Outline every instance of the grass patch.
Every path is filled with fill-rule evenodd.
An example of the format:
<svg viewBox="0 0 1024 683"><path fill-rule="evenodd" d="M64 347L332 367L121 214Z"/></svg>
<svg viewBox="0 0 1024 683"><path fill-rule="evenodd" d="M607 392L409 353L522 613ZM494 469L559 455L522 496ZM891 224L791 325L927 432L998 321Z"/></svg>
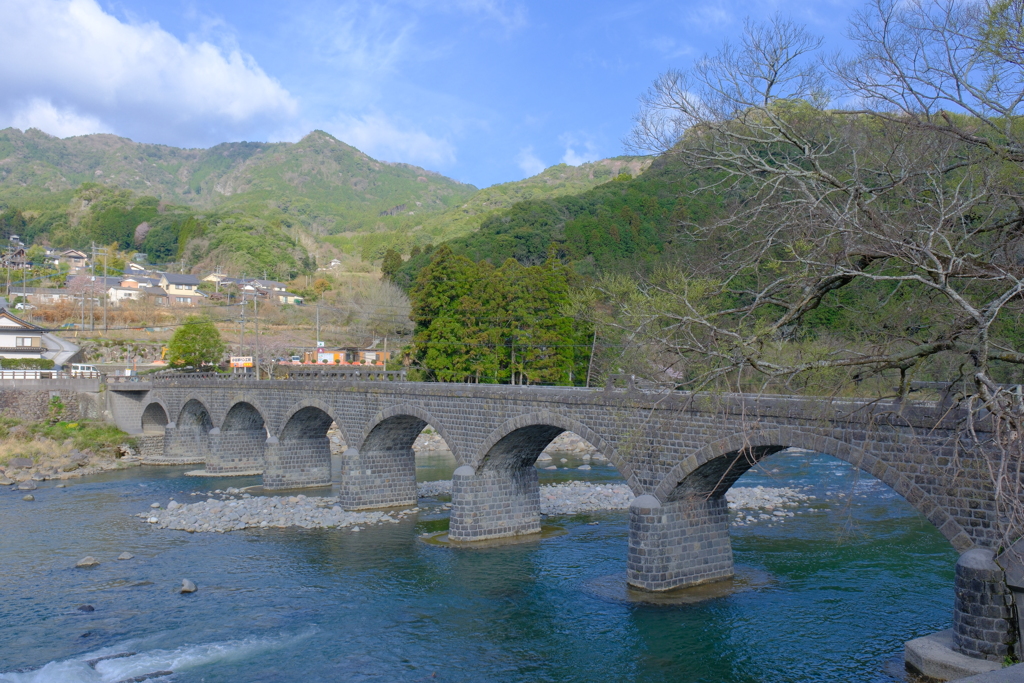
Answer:
<svg viewBox="0 0 1024 683"><path fill-rule="evenodd" d="M137 441L114 426L99 422L58 422L51 424L47 422L23 422L14 418L0 417L0 465L6 465L11 458L20 457L32 458L35 462L58 459L64 456L73 448L113 457L117 455L117 447L125 443L134 448L138 447Z"/></svg>

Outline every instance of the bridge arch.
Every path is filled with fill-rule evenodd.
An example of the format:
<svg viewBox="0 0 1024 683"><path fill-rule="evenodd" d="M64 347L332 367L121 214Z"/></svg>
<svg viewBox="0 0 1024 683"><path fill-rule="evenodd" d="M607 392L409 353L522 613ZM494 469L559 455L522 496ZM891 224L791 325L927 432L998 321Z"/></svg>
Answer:
<svg viewBox="0 0 1024 683"><path fill-rule="evenodd" d="M236 474L262 472L264 468L264 452L267 439L267 430L262 411L255 405L247 400L237 400L228 410L219 428L215 428L210 431L211 450L206 469L209 473L228 474Z"/></svg>
<svg viewBox="0 0 1024 683"><path fill-rule="evenodd" d="M454 451L455 444L450 441L443 425L423 407L415 404L399 404L387 407L376 414L365 429L358 447L349 448L343 456L339 473L340 495L341 504L348 509L359 509L413 505L418 500L416 482L416 462L413 444L426 425L431 425ZM459 462L459 453L454 453Z"/></svg>
<svg viewBox="0 0 1024 683"><path fill-rule="evenodd" d="M540 411L511 418L494 430L484 442L472 466L476 471L485 466L496 466L498 460L504 460L517 451L530 454L524 458L532 465L546 446L564 431L573 432L587 441L607 458L618 470L638 495L641 491L627 462L620 457L615 448L598 433L576 419L548 411Z"/></svg>
<svg viewBox="0 0 1024 683"><path fill-rule="evenodd" d="M882 481L930 521L960 553L975 546L974 542L959 523L924 491L893 467L888 465L862 448L834 438L796 429L785 429L783 435L777 430L740 433L710 443L675 466L663 479L653 494L661 503L672 503L694 495L708 499L719 499L747 471L763 458L788 448L799 448L832 456Z"/></svg>
<svg viewBox="0 0 1024 683"><path fill-rule="evenodd" d="M386 408L378 412L370 421L363 434L358 447L360 451L386 449L390 447L407 450L411 448L420 432L427 426L432 427L446 443L458 462L462 462L457 444L450 440L444 425L422 406L411 404L398 404Z"/></svg>
<svg viewBox="0 0 1024 683"><path fill-rule="evenodd" d="M150 435L163 434L169 422L169 417L170 413L162 401L158 400L154 400L145 407L142 413L140 421L141 432L146 435Z"/></svg>
<svg viewBox="0 0 1024 683"><path fill-rule="evenodd" d="M210 432L214 427L210 413L205 404L197 398L188 397L177 414L174 428L165 431L164 454L169 461L179 463L207 463L210 457Z"/></svg>
<svg viewBox="0 0 1024 683"><path fill-rule="evenodd" d="M315 399L307 399L294 406L287 415L279 434L267 438L265 454L264 486L271 489L330 486L332 478L332 457L327 433L334 420L329 406Z"/></svg>
<svg viewBox="0 0 1024 683"><path fill-rule="evenodd" d="M457 541L530 534L540 532L540 499L538 473L534 465L541 452L562 432L571 431L590 442L612 462L635 491L639 486L631 470L604 438L578 420L545 410L510 418L490 434L471 465L460 466L453 475L452 498L453 505L448 538Z"/></svg>

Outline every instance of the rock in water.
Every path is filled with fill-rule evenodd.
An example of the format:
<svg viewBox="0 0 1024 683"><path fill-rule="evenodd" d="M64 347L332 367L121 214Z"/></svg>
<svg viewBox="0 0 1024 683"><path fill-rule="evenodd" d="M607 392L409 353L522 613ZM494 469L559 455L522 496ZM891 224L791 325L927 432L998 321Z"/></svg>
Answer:
<svg viewBox="0 0 1024 683"><path fill-rule="evenodd" d="M161 507L160 503L152 503L150 507L153 509L158 509Z"/></svg>
<svg viewBox="0 0 1024 683"><path fill-rule="evenodd" d="M33 495L29 494L24 496L22 500L24 501L31 502L35 500Z"/></svg>
<svg viewBox="0 0 1024 683"><path fill-rule="evenodd" d="M77 610L83 612L94 612L95 608L91 605L88 604L78 605Z"/></svg>
<svg viewBox="0 0 1024 683"><path fill-rule="evenodd" d="M120 560L129 560L133 559L134 556L132 554L127 552L123 552L123 553L119 555L117 559Z"/></svg>
<svg viewBox="0 0 1024 683"><path fill-rule="evenodd" d="M94 557L90 556L86 556L77 562L75 566L81 568L85 568L97 566L100 564Z"/></svg>
<svg viewBox="0 0 1024 683"><path fill-rule="evenodd" d="M36 483L31 480L21 482L18 486L18 490L35 490L38 488Z"/></svg>
<svg viewBox="0 0 1024 683"><path fill-rule="evenodd" d="M5 486L12 485L14 482L6 477L7 476L0 475L0 486Z"/></svg>
<svg viewBox="0 0 1024 683"><path fill-rule="evenodd" d="M183 594L189 593L193 593L197 591L197 586L191 581L187 579L182 579L182 585L179 592Z"/></svg>

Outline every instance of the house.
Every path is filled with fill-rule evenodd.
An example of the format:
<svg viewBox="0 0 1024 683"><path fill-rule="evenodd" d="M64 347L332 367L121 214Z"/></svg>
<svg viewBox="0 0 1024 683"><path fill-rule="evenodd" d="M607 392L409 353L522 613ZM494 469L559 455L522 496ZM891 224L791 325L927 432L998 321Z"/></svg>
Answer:
<svg viewBox="0 0 1024 683"><path fill-rule="evenodd" d="M211 273L203 278L204 281L212 282L217 283L230 278L225 274L219 273Z"/></svg>
<svg viewBox="0 0 1024 683"><path fill-rule="evenodd" d="M0 358L9 359L38 359L43 358L52 360L58 368L79 357L81 349L76 345L13 315L7 308L7 301L0 297Z"/></svg>
<svg viewBox="0 0 1024 683"><path fill-rule="evenodd" d="M274 301L275 300L279 303L301 305L303 302L303 297L286 291L273 292Z"/></svg>
<svg viewBox="0 0 1024 683"><path fill-rule="evenodd" d="M280 292L284 292L288 289L285 283L269 280L254 279L249 281L253 288L269 291Z"/></svg>
<svg viewBox="0 0 1024 683"><path fill-rule="evenodd" d="M159 287L150 287L141 291L146 300L157 306L169 306L169 298L166 291Z"/></svg>
<svg viewBox="0 0 1024 683"><path fill-rule="evenodd" d="M60 253L57 260L58 264L66 264L72 272L85 268L88 264L88 255L84 252L78 250L70 249Z"/></svg>
<svg viewBox="0 0 1024 683"><path fill-rule="evenodd" d="M5 308L0 308L0 358L13 359L22 359L26 358L41 359L44 353L49 350L43 339L44 330L33 324L16 317Z"/></svg>
<svg viewBox="0 0 1024 683"><path fill-rule="evenodd" d="M145 289L141 290L137 288L118 286L116 287L111 287L107 289L107 297L110 302L116 305L120 305L124 300L139 300L142 296Z"/></svg>
<svg viewBox="0 0 1024 683"><path fill-rule="evenodd" d="M25 248L20 245L0 254L0 267L21 269L29 267L31 265L28 261Z"/></svg>
<svg viewBox="0 0 1024 683"><path fill-rule="evenodd" d="M348 347L334 351L330 351L323 349L317 349L316 362L320 364L347 365L380 365L391 359L392 353L371 349L361 349L357 347Z"/></svg>
<svg viewBox="0 0 1024 683"><path fill-rule="evenodd" d="M190 292L167 291L169 305L174 306L178 306L193 307L201 304L206 297L200 291L197 290Z"/></svg>
<svg viewBox="0 0 1024 683"><path fill-rule="evenodd" d="M159 280L156 278L145 277L138 275L131 275L120 280L120 287L136 289L159 286Z"/></svg>
<svg viewBox="0 0 1024 683"><path fill-rule="evenodd" d="M163 289L171 296L186 294L198 293L198 288L201 283L199 279L192 275L168 273L163 273L159 279L158 286Z"/></svg>
<svg viewBox="0 0 1024 683"><path fill-rule="evenodd" d="M75 299L75 295L70 292L66 289L60 288L28 287L29 288L16 287L12 287L11 296L15 298L23 297L30 303L36 305L46 305L56 303L60 301L69 301Z"/></svg>

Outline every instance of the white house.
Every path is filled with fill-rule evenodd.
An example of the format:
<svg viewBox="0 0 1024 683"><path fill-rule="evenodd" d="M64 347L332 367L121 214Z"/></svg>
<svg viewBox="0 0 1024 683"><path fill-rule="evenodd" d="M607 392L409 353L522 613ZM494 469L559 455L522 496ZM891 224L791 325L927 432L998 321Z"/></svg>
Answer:
<svg viewBox="0 0 1024 683"><path fill-rule="evenodd" d="M48 349L43 340L44 330L11 314L6 308L0 308L0 358L29 358L40 359Z"/></svg>

